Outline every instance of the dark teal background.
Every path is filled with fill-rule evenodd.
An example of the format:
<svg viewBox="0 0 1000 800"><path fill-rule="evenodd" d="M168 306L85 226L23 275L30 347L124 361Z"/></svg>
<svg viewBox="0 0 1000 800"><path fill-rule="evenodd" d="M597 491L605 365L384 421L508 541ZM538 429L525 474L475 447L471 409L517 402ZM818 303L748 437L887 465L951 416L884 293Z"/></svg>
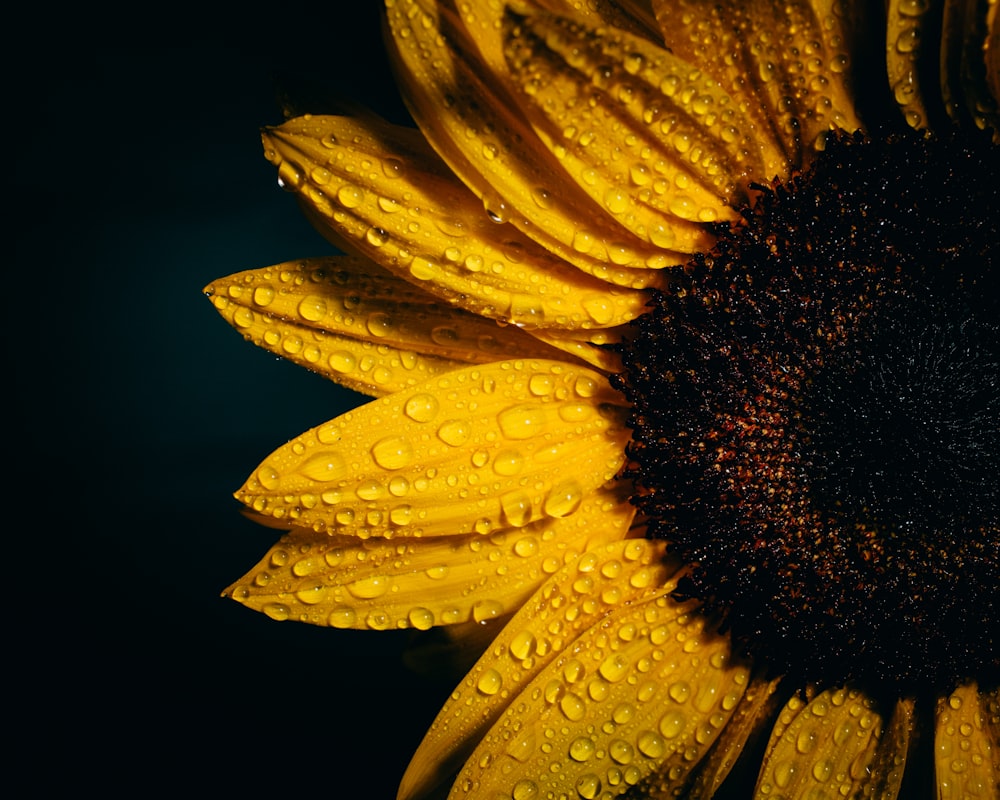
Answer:
<svg viewBox="0 0 1000 800"><path fill-rule="evenodd" d="M276 535L243 519L231 494L264 456L287 439L353 406L360 398L244 342L200 292L207 282L236 271L334 251L306 223L261 153L259 127L280 122L273 81L278 74L327 76L342 90L399 122L406 119L382 52L376 2L217 9L213 7L41 8L13 21L3 57L7 84L5 151L14 176L7 184L7 225L15 250L6 272L7 502L8 627L11 631L8 730L17 738L11 764L30 782L29 796L62 796L70 789L103 797L394 797L401 771L451 685L420 679L399 664L406 634L355 633L276 623L218 595L262 556Z"/></svg>

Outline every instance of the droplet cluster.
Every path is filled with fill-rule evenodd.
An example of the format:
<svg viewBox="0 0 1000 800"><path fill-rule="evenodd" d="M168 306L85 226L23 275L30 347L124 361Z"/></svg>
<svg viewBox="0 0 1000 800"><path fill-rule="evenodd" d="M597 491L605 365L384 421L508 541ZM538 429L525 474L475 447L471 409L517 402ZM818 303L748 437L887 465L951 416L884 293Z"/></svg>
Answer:
<svg viewBox="0 0 1000 800"><path fill-rule="evenodd" d="M644 295L630 289L642 287L642 282L629 278L622 289L606 281L612 275L591 276L558 259L516 229L491 216L414 130L382 123L364 125L348 118L306 115L263 132L265 155L277 168L281 184L305 200L307 211L321 231L350 251L362 253L392 273L453 304L486 317L526 327L601 328L623 323L640 314ZM646 272L646 284L656 279L654 273Z"/></svg>
<svg viewBox="0 0 1000 800"><path fill-rule="evenodd" d="M263 348L358 391L377 396L402 391L432 377L472 363L483 363L520 357L560 357L561 352L546 345L517 326L498 326L491 320L451 306L389 276L364 259L353 257L330 257L299 261L240 273L216 281L205 290L218 311L244 336Z"/></svg>
<svg viewBox="0 0 1000 800"><path fill-rule="evenodd" d="M510 797L610 798L665 768L681 781L713 743L739 703L748 682L747 668L730 662L727 642L705 628L705 619L690 604L678 605L665 594L673 587L662 543L628 539L593 549L566 565L505 627L490 650L455 691L430 730L418 758L465 766L455 782L454 796L477 796L483 771L503 775ZM402 785L408 792L417 777L409 774ZM457 741L476 750L455 749Z"/></svg>
<svg viewBox="0 0 1000 800"><path fill-rule="evenodd" d="M456 535L522 527L536 520L567 517L578 509L586 495L614 477L621 465L628 435L621 398L598 372L557 361L504 361L457 370L406 391L375 401L296 437L265 460L235 495L252 510L288 525L363 538L374 537Z"/></svg>

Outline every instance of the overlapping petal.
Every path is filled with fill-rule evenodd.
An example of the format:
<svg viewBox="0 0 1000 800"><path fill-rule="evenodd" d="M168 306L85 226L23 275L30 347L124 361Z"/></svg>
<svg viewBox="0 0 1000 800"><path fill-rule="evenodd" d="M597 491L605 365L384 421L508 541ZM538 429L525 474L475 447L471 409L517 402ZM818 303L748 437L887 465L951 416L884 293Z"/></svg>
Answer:
<svg viewBox="0 0 1000 800"><path fill-rule="evenodd" d="M391 272L468 311L497 320L530 327L587 328L621 324L641 314L645 298L642 292L613 287L603 280L584 274L549 254L512 227L493 223L476 198L456 179L415 130L369 120L362 122L343 117L320 116L296 118L263 133L266 156L275 164L284 186L295 190L311 210L313 219L336 243L368 257ZM593 304L610 317L599 322L587 309Z"/></svg>
<svg viewBox="0 0 1000 800"><path fill-rule="evenodd" d="M218 280L205 289L219 312L245 337L261 347L357 391L378 397L401 391L430 378L471 364L519 358L566 359L565 348L552 347L515 326L497 326L493 321L449 305L358 257L327 257L299 261L243 272Z"/></svg>
<svg viewBox="0 0 1000 800"><path fill-rule="evenodd" d="M540 520L520 528L503 529L486 536L477 533L401 540L378 537L363 539L296 528L288 532L253 569L224 592L245 605L280 620L290 619L322 626L379 630L410 628L424 630L436 626L487 621L511 614L551 575L586 551L627 537L634 511L619 487L590 492L576 512L568 516Z"/></svg>
<svg viewBox="0 0 1000 800"><path fill-rule="evenodd" d="M583 190L634 234L664 250L686 254L711 248L714 238L701 223L735 219L734 206L746 200L748 177L763 174L762 154L749 133L753 125L712 77L645 39L614 29L591 28L579 21L534 10L523 15L508 14L505 19L507 54L513 76L523 93L523 108L540 138Z"/></svg>
<svg viewBox="0 0 1000 800"><path fill-rule="evenodd" d="M524 120L503 81L494 76L456 13L429 0L399 0L386 5L394 54L404 94L422 131L455 173L481 198L488 212L496 219L509 222L555 255L585 272L621 286L642 287L658 282L656 268L679 262L655 247L640 240L611 217L566 175Z"/></svg>
<svg viewBox="0 0 1000 800"><path fill-rule="evenodd" d="M451 796L530 793L598 796L602 788L620 792L656 770L682 774L713 741L739 702L748 678L744 667L729 664L726 641L705 630L703 618L693 614L692 604L679 605L664 595L673 588L662 544L633 539L587 552L547 582L509 623L489 651L472 670L446 704L426 736L402 783L400 798L423 797L465 762Z"/></svg>
<svg viewBox="0 0 1000 800"><path fill-rule="evenodd" d="M378 399L295 438L268 457L235 495L253 511L299 527L353 536L440 536L490 532L546 519L561 518L576 512L585 498L616 475L623 462L628 433L622 399L599 372L556 361L529 360L499 362L460 369L385 398Z"/></svg>
<svg viewBox="0 0 1000 800"><path fill-rule="evenodd" d="M755 122L752 134L764 153L764 172L757 179L786 178L790 169L804 164L816 147L822 147L823 135L833 127L851 131L862 127L854 110L853 95L848 84L850 61L849 22L839 4L830 0L822 2L764 0L752 3L730 0L707 5L696 0L653 0L653 6L667 45L675 55L707 71L735 101L740 111Z"/></svg>
<svg viewBox="0 0 1000 800"><path fill-rule="evenodd" d="M655 570L659 544L631 541L583 556L579 565L569 565L560 579L551 581L506 627L504 640L479 663L435 722L427 738L445 742L456 728L465 737L464 720L470 716L478 731L488 728L456 778L450 797L483 796L598 797L604 792L619 794L659 771L679 786L718 736L738 704L749 678L745 667L730 662L728 641L705 628L705 618L664 595L673 585ZM476 696L483 684L502 692L513 675L508 695L486 712L474 713L484 704ZM415 768L447 755L425 744L415 759ZM421 796L404 783L402 797ZM579 626L577 620L589 613L600 613ZM652 555L656 560L637 571L636 567ZM641 561L628 554L645 552ZM532 648L518 650L527 641ZM536 619L536 608L545 611Z"/></svg>

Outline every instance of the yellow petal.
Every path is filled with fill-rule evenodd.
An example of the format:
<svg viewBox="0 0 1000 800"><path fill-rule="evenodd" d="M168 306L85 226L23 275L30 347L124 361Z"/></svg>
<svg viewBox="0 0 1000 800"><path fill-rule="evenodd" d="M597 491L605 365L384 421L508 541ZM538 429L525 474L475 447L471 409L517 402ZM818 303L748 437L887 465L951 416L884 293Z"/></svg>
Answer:
<svg viewBox="0 0 1000 800"><path fill-rule="evenodd" d="M478 202L414 130L370 120L363 123L343 117L305 116L263 132L266 157L278 168L280 180L303 198L336 244L365 255L396 275L464 309L491 318L530 327L592 328L623 323L641 315L646 298L643 292L617 288L600 279L586 275L547 252L512 227L494 222ZM612 310L609 320L598 321L588 313L588 307L599 300Z"/></svg>
<svg viewBox="0 0 1000 800"><path fill-rule="evenodd" d="M489 621L515 611L547 577L589 548L625 538L634 510L620 492L607 490L590 493L577 513L483 536L476 534L396 540L329 535L297 527L284 536L256 566L224 592L238 602L278 619L291 619L322 626L381 630L411 628L424 630L434 626Z"/></svg>
<svg viewBox="0 0 1000 800"><path fill-rule="evenodd" d="M496 706L487 714L474 694L484 686L501 693L513 677L509 692L497 705L502 711L466 761L451 792L454 799L465 795L464 787L476 787L476 795L483 796L596 797L607 791L616 795L658 773L675 788L681 785L722 730L745 689L748 673L744 666L729 664L729 641L705 630L703 617L663 595L672 585L659 583L653 592L643 594L629 588L625 575L610 584L616 602L607 608L599 577L587 573L551 592L565 604L549 620L572 619L594 606L602 611L599 625L594 619L574 638L570 636L542 666L519 667L517 656L502 663L510 668L501 671L491 650L462 685L464 707L456 701L449 716L447 706L436 724L462 726L465 714L474 709L473 719L495 716ZM516 616L507 627L536 638L547 628L533 623L526 611L523 625ZM418 752L418 765L427 757Z"/></svg>
<svg viewBox="0 0 1000 800"><path fill-rule="evenodd" d="M413 286L384 272L362 258L330 257L292 262L262 269L242 272L216 281L205 289L219 313L249 340L266 349L355 390L379 397L405 389L433 377L467 365L520 357L565 358L562 354L515 326L502 326L467 311L450 307Z"/></svg>
<svg viewBox="0 0 1000 800"><path fill-rule="evenodd" d="M387 13L402 90L422 131L463 182L482 198L486 208L496 219L508 221L555 255L587 272L619 285L639 288L660 280L647 267L660 267L671 263L659 250L644 243L606 214L561 169L517 111L517 102L477 56L477 47L452 12L428 0L398 0L388 7Z"/></svg>
<svg viewBox="0 0 1000 800"><path fill-rule="evenodd" d="M522 17L509 14L505 20L511 68L524 93L525 110L539 135L585 192L634 234L660 248L686 254L709 249L715 240L702 223L734 220L733 205L746 201L746 182L764 173L760 149L747 133L753 127L732 100L710 76L642 38L609 28L594 30L574 20L537 12Z"/></svg>
<svg viewBox="0 0 1000 800"><path fill-rule="evenodd" d="M957 688L949 697L940 699L937 706L934 741L935 753L934 757L938 800L995 800L1000 789L1000 711L998 707L999 689L980 694L975 684L969 684Z"/></svg>
<svg viewBox="0 0 1000 800"><path fill-rule="evenodd" d="M797 696L790 699L783 710L772 733L753 797L761 799L774 796L805 797L811 792L827 792L833 796L856 796L868 782L869 769L875 758L876 750L882 730L882 719L870 699L856 690L828 689L806 703Z"/></svg>
<svg viewBox="0 0 1000 800"><path fill-rule="evenodd" d="M399 793L400 800L423 797L459 769L485 734L529 685L558 659L561 670L569 666L566 654L576 652L583 636L615 612L624 614L662 596L672 588L663 544L634 539L597 548L570 562L531 598L500 633L493 646L474 667L447 701L426 735L403 778ZM576 689L585 693L589 682L599 696L603 688L624 679L625 661L615 661L618 649L626 643L623 638L615 647L615 652L594 650L584 655L608 660L603 675L592 676ZM511 740L513 760L522 762L533 754L534 744ZM633 638L638 637L641 626L646 637L650 635L647 623L638 623ZM524 720L534 719L528 708L520 708ZM566 695L559 690L552 699L557 702ZM499 757L491 759L502 770ZM674 618L682 612L675 605Z"/></svg>
<svg viewBox="0 0 1000 800"><path fill-rule="evenodd" d="M997 42L997 5L995 1L987 3L976 0L948 0L944 5L940 56L941 74L941 91L946 110L954 121L964 126L970 123L981 129L992 127L996 136L1000 138L998 100L991 90L1000 80L997 76L988 74L987 44Z"/></svg>
<svg viewBox="0 0 1000 800"><path fill-rule="evenodd" d="M849 34L836 0L749 3L744 0L727 0L707 5L699 0L653 0L653 7L662 30L667 48L679 57L706 70L738 104L741 111L756 122L755 130L749 132L765 151L765 179L788 177L789 169L803 165L831 127L852 131L861 127L846 80L849 74Z"/></svg>
<svg viewBox="0 0 1000 800"><path fill-rule="evenodd" d="M718 790L748 743L765 729L764 725L776 709L778 679L768 681L761 678L752 679L714 746L699 767L692 785L686 791L686 800L710 800ZM661 794L665 798L676 796L674 792L665 791ZM659 795L651 795L646 800L658 800ZM666 791L670 786L663 786Z"/></svg>
<svg viewBox="0 0 1000 800"><path fill-rule="evenodd" d="M937 89L933 86L931 93L923 82L924 70L919 66L928 49L934 54L934 42L924 43L924 32L931 23L926 20L933 17L931 4L914 3L909 0L890 0L887 5L886 50L887 75L894 99L899 106L908 124L915 128L927 128L930 123L927 100L937 96Z"/></svg>
<svg viewBox="0 0 1000 800"><path fill-rule="evenodd" d="M894 711L879 742L876 754L870 766L870 777L866 796L874 800L895 800L899 795L916 724L914 715L915 701L911 698L902 698L897 701Z"/></svg>
<svg viewBox="0 0 1000 800"><path fill-rule="evenodd" d="M624 422L624 401L598 372L559 361L504 361L464 368L355 409L290 441L267 458L235 495L251 509L298 527L359 536L432 536L490 532L572 514L588 494L612 478L621 466L629 434Z"/></svg>
<svg viewBox="0 0 1000 800"><path fill-rule="evenodd" d="M607 329L596 331L564 331L536 329L529 331L530 335L558 350L594 367L606 373L619 372L623 369L620 354L609 346L619 343L622 338L622 329Z"/></svg>

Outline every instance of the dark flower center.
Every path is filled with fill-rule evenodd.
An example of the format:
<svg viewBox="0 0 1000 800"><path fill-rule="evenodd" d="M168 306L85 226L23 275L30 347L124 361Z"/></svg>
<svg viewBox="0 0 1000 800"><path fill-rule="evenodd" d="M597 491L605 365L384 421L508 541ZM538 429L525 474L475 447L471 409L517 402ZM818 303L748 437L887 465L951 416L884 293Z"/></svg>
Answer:
<svg viewBox="0 0 1000 800"><path fill-rule="evenodd" d="M1000 296L1000 154L987 135L953 133L938 138L915 133L882 137L834 135L808 172L762 187L738 225L719 229L717 246L686 265L670 289L656 294L623 350L624 371L615 381L633 405L629 473L637 488L634 500L653 537L665 539L689 567L677 595L697 598L718 615L739 646L777 671L816 681L853 681L910 689L946 687L964 679L994 685L1000 672Z"/></svg>

